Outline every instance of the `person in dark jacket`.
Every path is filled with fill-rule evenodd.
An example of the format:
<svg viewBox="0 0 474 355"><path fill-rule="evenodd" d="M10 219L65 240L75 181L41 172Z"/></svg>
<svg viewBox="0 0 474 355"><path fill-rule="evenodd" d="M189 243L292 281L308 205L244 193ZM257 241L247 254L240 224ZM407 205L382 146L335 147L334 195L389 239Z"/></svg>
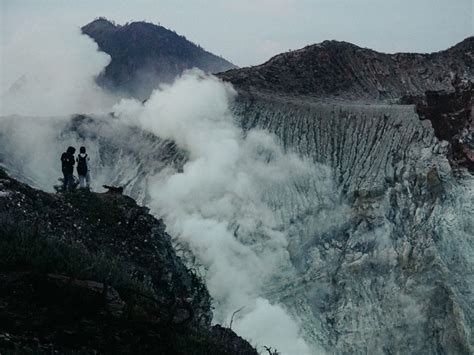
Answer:
<svg viewBox="0 0 474 355"><path fill-rule="evenodd" d="M82 146L81 148L80 146L80 152L76 159L77 163L77 172L79 177L79 181L80 187L84 189L85 188L89 189L90 187L90 176L88 164L89 160L88 154L86 152L86 148Z"/></svg>
<svg viewBox="0 0 474 355"><path fill-rule="evenodd" d="M63 183L63 187L64 191L72 191L73 189L74 180L73 173L75 161L74 155L75 151L75 147L69 146L66 152L63 153L61 157L62 168L63 176L64 176Z"/></svg>

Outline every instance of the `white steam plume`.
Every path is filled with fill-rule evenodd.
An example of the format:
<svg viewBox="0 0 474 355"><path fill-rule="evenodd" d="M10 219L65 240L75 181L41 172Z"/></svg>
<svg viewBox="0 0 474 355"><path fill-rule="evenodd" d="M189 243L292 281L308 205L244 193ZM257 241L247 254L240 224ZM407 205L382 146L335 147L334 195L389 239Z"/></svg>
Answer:
<svg viewBox="0 0 474 355"><path fill-rule="evenodd" d="M88 37L81 34L80 29L63 23L59 20L55 21L33 18L26 19L16 18L14 22L9 25L2 26L0 87L0 116L15 114L29 116L54 116L81 113L102 112L112 106L115 100L96 85L94 79L110 61L110 57L106 54L98 51L96 43Z"/></svg>
<svg viewBox="0 0 474 355"><path fill-rule="evenodd" d="M309 347L300 336L297 323L283 307L277 303L277 297L267 296L268 288L274 277L290 279L295 275L287 251L289 240L279 201L287 194L289 185L310 186L323 204L329 195L336 195L329 171L323 167L303 161L293 154L285 154L272 136L262 131L254 130L245 134L238 128L229 109L229 103L235 94L233 88L215 78L195 72L186 74L172 85L157 90L145 105L133 100L124 100L113 109L122 120L150 131L163 138L170 138L190 153L189 160L180 174L170 169L150 179L151 206L157 214L165 216L170 232L189 247L206 271L206 283L215 301L216 310L215 321L229 325L232 312L244 306L232 324L235 330L255 344L275 347L284 354L310 354ZM28 36L21 36L18 31L11 35L2 50L3 69L9 75L2 75L1 92L2 105L0 115L15 114L38 116L68 115L74 113L99 112L108 109L114 100L95 86L93 79L108 62L108 57L98 52L95 44L76 30L48 29L42 24L41 31L29 29ZM59 135L66 122L61 120L40 121L33 118L15 119L4 120L2 127L16 133L9 141L22 147L13 151L25 167L20 168L44 187L56 176L55 166L63 146L83 144L73 134ZM98 147L90 140L83 143L98 158ZM44 128L40 131L27 126L29 121ZM31 144L30 136L37 138ZM32 41L32 32L37 38ZM134 142L124 142L125 146Z"/></svg>
<svg viewBox="0 0 474 355"><path fill-rule="evenodd" d="M311 186L322 201L337 194L328 169L304 161L292 154L285 154L272 136L260 130L252 130L245 135L235 123L228 105L235 93L231 86L213 77L195 71L186 73L173 84L155 91L145 105L132 100L124 100L114 108L116 114L124 120L148 130L163 138L170 138L190 153L190 159L181 173L166 171L155 177L150 189L151 206L157 214L164 216L172 235L188 246L206 271L206 282L216 306L215 321L228 324L234 310L245 307L234 322L234 328L241 335L258 345L269 345L275 347L284 354L308 354L312 352L299 334L297 324L281 306L265 298L266 287L271 284L272 277L295 277L289 258L287 237L279 208L272 203L277 194L284 194L289 185Z"/></svg>

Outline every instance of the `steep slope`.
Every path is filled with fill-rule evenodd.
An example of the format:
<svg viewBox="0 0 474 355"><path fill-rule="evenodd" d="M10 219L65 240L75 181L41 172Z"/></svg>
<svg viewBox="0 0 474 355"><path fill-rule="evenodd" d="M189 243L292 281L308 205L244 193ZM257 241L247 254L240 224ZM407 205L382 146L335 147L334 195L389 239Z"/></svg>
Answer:
<svg viewBox="0 0 474 355"><path fill-rule="evenodd" d="M346 202L350 208L339 221L338 210L323 220L317 217L318 206L311 195L296 193L301 187L295 189L293 198L285 204L282 213L288 217L290 241L289 252L301 278L275 284L274 294L292 308L312 341L323 346L328 352L337 354L390 353L395 350L409 354L454 353L472 353L474 314L471 304L474 281L472 254L474 250L472 226L474 179L462 169L453 172L446 158L450 144L437 140L430 123L419 119L413 106L393 105L369 105L346 102L318 102L266 96L252 96L252 101L245 98L235 105L235 111L245 129L263 128L278 135L285 148L330 166ZM275 195L271 198L280 202L287 197Z"/></svg>
<svg viewBox="0 0 474 355"><path fill-rule="evenodd" d="M284 210L292 226L289 250L301 280L282 282L273 292L292 309L313 342L324 347L330 353L391 353L395 351L412 354L447 353L473 353L474 314L471 304L474 280L472 255L474 251L472 223L474 180L465 170L471 166L473 153L472 92L474 38L469 38L450 49L432 54L382 54L346 43L329 41L297 51L276 56L263 65L219 74L222 79L233 83L240 93L233 110L245 130L265 129L277 135L285 149L330 166L350 211L344 221L335 222L333 215L325 221L316 217L317 205L312 205L311 196L297 197L287 204ZM306 214L299 214L302 208L308 209Z"/></svg>
<svg viewBox="0 0 474 355"><path fill-rule="evenodd" d="M219 75L222 79L233 83L236 87L246 91L262 91L290 95L300 95L318 97L373 100L396 99L408 94L422 94L428 90L453 90L452 81L454 77L466 80L474 80L474 36L448 49L437 53L425 54L406 53L386 54L363 48L346 42L326 41L297 50L277 55L262 65L246 68L230 70Z"/></svg>
<svg viewBox="0 0 474 355"><path fill-rule="evenodd" d="M146 208L138 206L131 198L111 193L100 194L78 192L56 196L36 190L11 178L0 169L0 334L0 351L20 353L80 352L85 354L101 352L110 353L177 353L256 354L255 350L231 331L219 326L211 327L210 297L204 285L176 256L163 222L152 217Z"/></svg>
<svg viewBox="0 0 474 355"><path fill-rule="evenodd" d="M104 73L98 78L98 82L106 88L119 91L143 99L147 98L153 89L162 83L168 83L185 70L195 67L207 72L213 73L235 68L233 64L204 50L199 46L172 31L160 26L144 22L133 22L122 26L114 24L106 19L100 18L82 27L82 32L96 41L100 50L105 52L111 56L111 62L105 69Z"/></svg>
<svg viewBox="0 0 474 355"><path fill-rule="evenodd" d="M344 221L335 222L335 215L324 222L316 216L317 205L312 204L310 196L296 197L283 208L291 223L289 252L301 279L281 283L273 292L295 312L310 339L333 354L391 353L395 351L412 354L451 353L467 354L473 352L474 313L471 305L474 280L472 255L474 251L472 226L474 178L465 171L471 167L473 154L472 92L474 38L469 38L450 49L433 54L382 54L346 43L328 41L296 51L279 55L260 66L234 70L219 74L222 79L233 83L240 93L233 110L245 130L264 129L276 134L284 148L330 166L350 211ZM299 214L306 207L307 213Z"/></svg>

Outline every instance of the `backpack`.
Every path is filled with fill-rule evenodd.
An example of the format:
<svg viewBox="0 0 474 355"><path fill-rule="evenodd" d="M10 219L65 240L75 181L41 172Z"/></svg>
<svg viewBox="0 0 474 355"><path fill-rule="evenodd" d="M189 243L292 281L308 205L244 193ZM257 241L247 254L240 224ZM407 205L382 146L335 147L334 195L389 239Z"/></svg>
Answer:
<svg viewBox="0 0 474 355"><path fill-rule="evenodd" d="M61 160L63 167L67 165L68 163L68 157L66 152L64 152L63 154L62 152L61 159Z"/></svg>
<svg viewBox="0 0 474 355"><path fill-rule="evenodd" d="M74 162L74 158L72 156L66 152L64 152L61 157L62 168L64 172L65 171L72 173L73 169Z"/></svg>
<svg viewBox="0 0 474 355"><path fill-rule="evenodd" d="M87 165L87 160L86 162L87 156L87 154L84 156L79 155L78 158L77 171L79 175L86 175L88 170Z"/></svg>

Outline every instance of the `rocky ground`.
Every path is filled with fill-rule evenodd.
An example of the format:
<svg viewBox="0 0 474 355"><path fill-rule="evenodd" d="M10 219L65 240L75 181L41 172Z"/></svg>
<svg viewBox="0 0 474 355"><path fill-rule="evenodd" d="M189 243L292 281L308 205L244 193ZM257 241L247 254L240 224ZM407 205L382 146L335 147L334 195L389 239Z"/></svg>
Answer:
<svg viewBox="0 0 474 355"><path fill-rule="evenodd" d="M82 191L65 194L49 194L32 188L9 177L4 171L0 170L0 353L49 353L53 352L92 353L131 353L138 352L172 354L257 354L250 345L230 330L219 326L211 326L211 300L206 288L193 271L186 268L174 252L162 221L151 216L146 208L138 206L131 198L119 194L107 193L99 194Z"/></svg>

